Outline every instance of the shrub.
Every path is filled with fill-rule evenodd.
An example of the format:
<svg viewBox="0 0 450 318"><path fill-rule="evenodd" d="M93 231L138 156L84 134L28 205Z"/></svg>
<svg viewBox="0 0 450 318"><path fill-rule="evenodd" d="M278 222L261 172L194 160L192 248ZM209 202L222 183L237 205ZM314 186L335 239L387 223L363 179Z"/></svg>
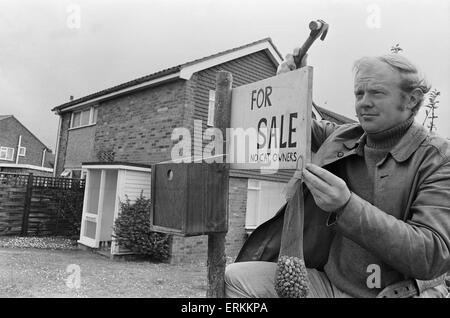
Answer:
<svg viewBox="0 0 450 318"><path fill-rule="evenodd" d="M120 202L120 206L121 212L116 220L114 224L114 237L117 241L119 245L134 252L134 253L149 257L155 260L161 261L169 259L170 238L167 234L152 232L150 226L150 199L146 199L142 193L133 204L127 196L125 202Z"/></svg>

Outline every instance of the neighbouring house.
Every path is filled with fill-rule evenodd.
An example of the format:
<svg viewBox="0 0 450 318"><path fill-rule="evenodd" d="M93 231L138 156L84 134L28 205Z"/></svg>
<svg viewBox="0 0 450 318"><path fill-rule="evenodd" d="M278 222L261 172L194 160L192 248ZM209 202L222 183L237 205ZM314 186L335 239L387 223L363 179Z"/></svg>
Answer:
<svg viewBox="0 0 450 318"><path fill-rule="evenodd" d="M313 107L315 111L316 111L314 115L318 114L317 118L334 122L338 124L354 123L356 121L347 117L332 111L324 108L317 105L313 102Z"/></svg>
<svg viewBox="0 0 450 318"><path fill-rule="evenodd" d="M23 173L32 173L36 175L49 176L53 175L54 156L51 150L43 143L29 130L18 120L12 115L0 115L0 172Z"/></svg>
<svg viewBox="0 0 450 318"><path fill-rule="evenodd" d="M233 88L274 76L283 58L269 37L255 42L170 68L67 102L52 109L60 118L57 143L55 175L67 174L77 178L84 174L82 162L89 170L87 189L92 188L85 200L86 207L94 210L84 214L81 237L85 236L84 244L93 247L99 247L111 238L111 225L117 214L118 199L124 200L123 194L132 193L133 198L141 189L148 194L150 190L150 174L149 165L170 160L172 147L176 142L171 140L173 128L186 127L193 133L194 120L202 120L204 129L212 125L216 72L224 70L233 74ZM235 257L249 232L273 215L284 202L280 191L292 175L292 171L285 171L270 175L263 175L258 172L231 170L229 184L229 229L226 240L226 252L229 257ZM191 237L173 237L171 250L172 262L206 259L207 239L206 235ZM324 109L313 109L314 117L319 119L333 115Z"/></svg>

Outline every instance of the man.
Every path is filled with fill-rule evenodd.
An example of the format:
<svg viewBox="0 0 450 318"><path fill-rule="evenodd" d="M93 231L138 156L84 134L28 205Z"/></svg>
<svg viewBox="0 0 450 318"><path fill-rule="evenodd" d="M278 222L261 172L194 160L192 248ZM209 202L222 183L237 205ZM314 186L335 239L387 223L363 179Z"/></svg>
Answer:
<svg viewBox="0 0 450 318"><path fill-rule="evenodd" d="M450 146L448 141L429 132L414 120L429 88L413 64L399 54L362 59L356 61L354 88L356 114L360 124L338 125L324 121L312 121L312 162L303 170L302 179L308 190L305 199L305 260L308 270L310 297L445 297L447 293L443 278L450 269ZM273 288L283 215L283 208L275 217L256 229L245 244L236 262L226 267L226 297L278 297ZM295 69L294 57L290 54L280 68L281 72ZM310 260L323 254L323 266ZM319 217L326 214L326 223ZM330 242L318 242L324 237Z"/></svg>

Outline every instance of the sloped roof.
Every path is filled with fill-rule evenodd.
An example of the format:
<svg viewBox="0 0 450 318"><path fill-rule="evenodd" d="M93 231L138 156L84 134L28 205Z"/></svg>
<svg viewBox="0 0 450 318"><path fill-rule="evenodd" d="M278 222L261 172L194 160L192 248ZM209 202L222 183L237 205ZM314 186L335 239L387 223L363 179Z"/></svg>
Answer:
<svg viewBox="0 0 450 318"><path fill-rule="evenodd" d="M323 119L334 122L338 124L356 123L357 121L332 111L319 106L317 104L313 103L313 105L319 113L319 114Z"/></svg>
<svg viewBox="0 0 450 318"><path fill-rule="evenodd" d="M0 115L0 120L1 120L8 118L13 116L11 115Z"/></svg>
<svg viewBox="0 0 450 318"><path fill-rule="evenodd" d="M27 131L40 143L51 153L52 153L52 150L48 147L34 134L24 125L13 115L0 115L0 121L4 119L11 118L17 122L20 125Z"/></svg>
<svg viewBox="0 0 450 318"><path fill-rule="evenodd" d="M202 63L229 55L231 61L233 53L240 51L266 43L266 49L268 48L273 51L272 56L278 63L282 61L282 57L281 54L275 46L269 37L248 44L224 51L205 57L188 62L153 73L124 83L83 97L71 101L60 105L53 108L52 111L60 111L72 106L73 106L110 94L115 93L128 88L132 88L134 86L140 85L150 81L159 79L163 77L180 73L179 77L181 78L188 79L192 73L188 71L184 74L181 74L181 72L195 65L202 65Z"/></svg>

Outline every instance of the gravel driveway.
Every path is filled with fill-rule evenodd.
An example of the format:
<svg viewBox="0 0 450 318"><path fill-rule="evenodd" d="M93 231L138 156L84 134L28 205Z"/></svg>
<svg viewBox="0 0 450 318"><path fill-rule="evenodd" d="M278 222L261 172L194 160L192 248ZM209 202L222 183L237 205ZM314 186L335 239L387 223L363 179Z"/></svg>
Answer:
<svg viewBox="0 0 450 318"><path fill-rule="evenodd" d="M206 297L207 271L205 264L192 264L174 265L144 261L111 260L103 256L87 251L74 249L70 250L58 250L31 248L8 248L0 247L0 297L102 297L129 297L160 298L197 297L202 298Z"/></svg>

